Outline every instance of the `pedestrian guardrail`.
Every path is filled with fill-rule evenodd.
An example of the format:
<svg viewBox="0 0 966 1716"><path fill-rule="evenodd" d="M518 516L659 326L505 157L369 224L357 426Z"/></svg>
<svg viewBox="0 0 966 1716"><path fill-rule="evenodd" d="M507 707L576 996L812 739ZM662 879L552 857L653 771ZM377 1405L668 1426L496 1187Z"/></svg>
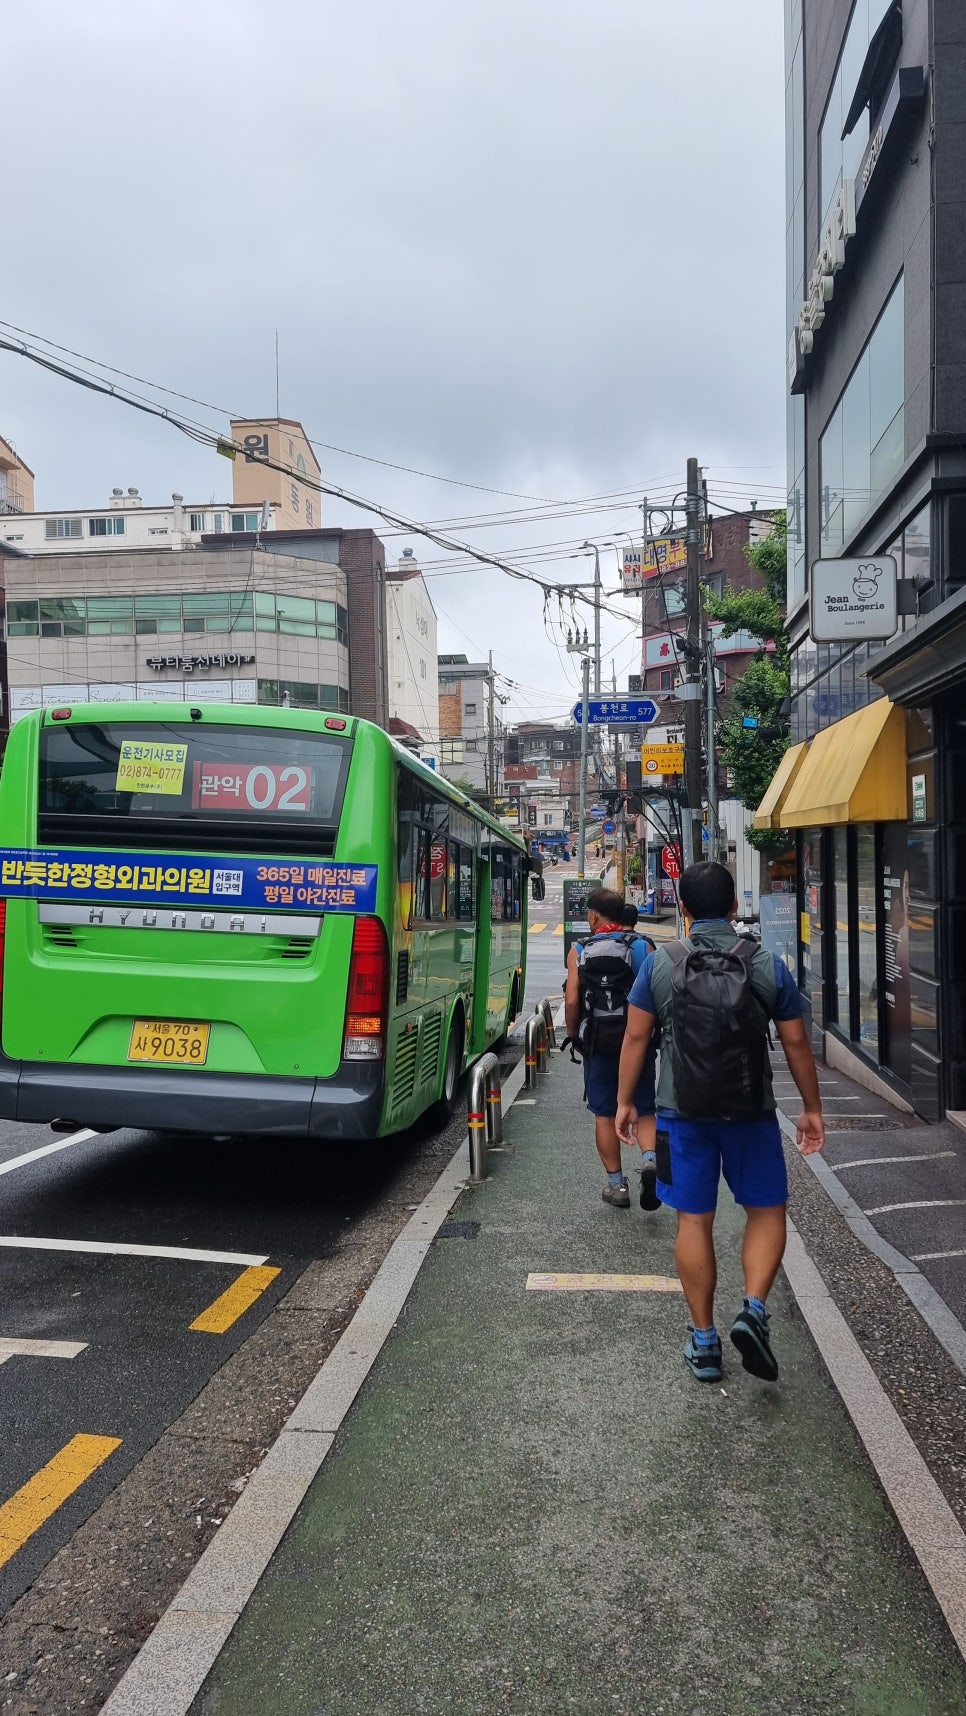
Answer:
<svg viewBox="0 0 966 1716"><path fill-rule="evenodd" d="M471 1180L478 1182L483 1180L488 1173L487 1158L488 1147L501 1145L503 1138L501 1071L499 1060L493 1053L486 1053L473 1064L470 1073L468 1099L468 1128Z"/></svg>
<svg viewBox="0 0 966 1716"><path fill-rule="evenodd" d="M525 1036L525 1082L528 1089L536 1088L539 1073L547 1073L549 1066L549 1042L546 1022L542 1011L537 1011L527 1021Z"/></svg>
<svg viewBox="0 0 966 1716"><path fill-rule="evenodd" d="M547 1032L548 1046L552 1051L556 1046L556 1037L553 1004L549 997L545 997L536 1005L535 1013L543 1017Z"/></svg>

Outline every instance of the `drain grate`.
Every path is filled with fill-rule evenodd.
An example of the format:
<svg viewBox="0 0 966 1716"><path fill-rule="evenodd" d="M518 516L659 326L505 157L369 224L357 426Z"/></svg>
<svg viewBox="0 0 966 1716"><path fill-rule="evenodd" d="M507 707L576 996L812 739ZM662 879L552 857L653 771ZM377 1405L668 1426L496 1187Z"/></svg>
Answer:
<svg viewBox="0 0 966 1716"><path fill-rule="evenodd" d="M437 1239L477 1239L480 1229L480 1222L472 1220L461 1221L457 1220L443 1223L437 1233Z"/></svg>

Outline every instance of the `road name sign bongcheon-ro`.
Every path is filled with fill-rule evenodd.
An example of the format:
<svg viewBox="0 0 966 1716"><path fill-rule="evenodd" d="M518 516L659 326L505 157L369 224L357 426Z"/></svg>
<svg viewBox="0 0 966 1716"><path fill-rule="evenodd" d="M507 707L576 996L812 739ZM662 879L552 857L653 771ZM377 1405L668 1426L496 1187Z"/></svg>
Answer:
<svg viewBox="0 0 966 1716"><path fill-rule="evenodd" d="M605 699L593 698L588 700L587 724L611 724L609 723L652 725L660 719L660 709L653 699L646 697L629 697ZM579 726L583 720L583 704L579 700L573 708L572 717Z"/></svg>

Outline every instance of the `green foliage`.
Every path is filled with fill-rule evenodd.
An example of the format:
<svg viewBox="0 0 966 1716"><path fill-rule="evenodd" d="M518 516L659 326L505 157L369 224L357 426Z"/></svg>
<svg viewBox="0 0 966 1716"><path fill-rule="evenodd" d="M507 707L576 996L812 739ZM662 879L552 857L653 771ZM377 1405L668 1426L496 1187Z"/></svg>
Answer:
<svg viewBox="0 0 966 1716"><path fill-rule="evenodd" d="M721 598L708 597L706 604L710 617L724 620L725 636L744 629L764 644L774 643L775 649L766 654L763 648L732 691L733 714L720 725L718 740L723 761L731 773L735 793L742 803L753 810L758 806L788 746L787 736L771 739L760 738L756 730L742 727L742 716L757 716L761 728L786 727L781 709L790 692L789 653L784 614L786 594L787 516L780 514L770 535L745 549L750 564L759 572L765 584L765 590L738 591L730 587ZM760 851L787 844L787 836L767 831L749 831L748 839Z"/></svg>

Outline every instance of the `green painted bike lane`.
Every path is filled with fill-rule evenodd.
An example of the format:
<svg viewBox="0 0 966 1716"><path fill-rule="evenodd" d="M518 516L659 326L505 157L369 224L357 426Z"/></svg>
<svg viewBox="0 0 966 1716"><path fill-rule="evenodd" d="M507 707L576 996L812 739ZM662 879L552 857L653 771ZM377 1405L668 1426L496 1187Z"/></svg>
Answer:
<svg viewBox="0 0 966 1716"><path fill-rule="evenodd" d="M529 1272L673 1273L673 1216L606 1208L577 1069L559 1054L534 1106L514 1105L506 1120L513 1154L492 1157L493 1177L462 1195L451 1222L480 1225L435 1241L403 1312L307 1497L192 1708L196 1716L558 1716L966 1716L965 1667L782 1278L770 1301L780 1381L768 1386L746 1375L728 1343L722 1385L698 1385L682 1363L686 1310L677 1293L527 1292ZM724 1188L719 1223L719 1323L726 1328L740 1300L740 1220Z"/></svg>

